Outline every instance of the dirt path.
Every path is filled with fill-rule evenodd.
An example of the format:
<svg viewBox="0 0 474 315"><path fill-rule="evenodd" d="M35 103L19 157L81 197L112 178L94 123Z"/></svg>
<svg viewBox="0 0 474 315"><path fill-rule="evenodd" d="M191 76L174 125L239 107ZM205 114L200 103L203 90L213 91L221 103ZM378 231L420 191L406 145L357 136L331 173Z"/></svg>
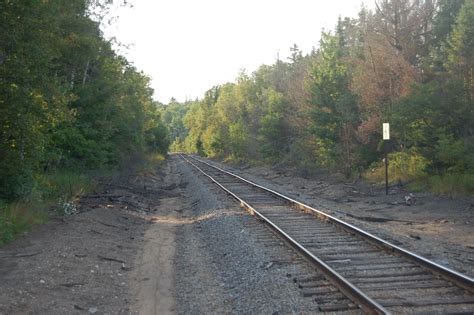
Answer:
<svg viewBox="0 0 474 315"><path fill-rule="evenodd" d="M55 220L35 229L25 237L10 244L0 250L0 314L77 314L92 313L129 314L130 310L129 305L132 297L128 292L127 275L130 271L145 228L148 224L144 219L105 206L91 209L78 215L60 220Z"/></svg>
<svg viewBox="0 0 474 315"><path fill-rule="evenodd" d="M173 314L176 308L174 294L174 276L175 272L174 267L174 261L176 242L175 238L176 230L176 226L179 219L177 215L182 212L186 201L179 197L169 197L160 199L159 215L153 215L151 218L152 224L145 233L143 249L135 262L136 268L132 276L132 289L136 298L132 308L141 314L145 315L164 314ZM179 183L178 174L175 169L174 164L167 163L164 171L166 174L164 181L165 184L176 186L172 184ZM181 188L177 187L171 190L176 192L180 195L179 189Z"/></svg>
<svg viewBox="0 0 474 315"><path fill-rule="evenodd" d="M130 174L105 183L102 191L83 197L79 204L80 213L73 216L55 219L45 225L37 227L23 237L0 249L0 314L135 314L139 312L145 314L163 314L173 311L174 305L172 284L173 274L172 259L174 255L174 233L173 226L152 224L151 216L161 210L160 200L168 211L166 198L171 198L168 203L174 203L173 196L177 194L167 186L162 175L158 172L146 174Z"/></svg>
<svg viewBox="0 0 474 315"><path fill-rule="evenodd" d="M145 243L142 251L135 263L136 269L133 274L132 287L135 292L136 300L132 308L145 315L152 314L172 314L175 309L174 291L174 283L173 281L174 269L173 259L175 250L175 224L171 222L155 222L146 232L144 238ZM163 206L169 208L168 202L165 202Z"/></svg>

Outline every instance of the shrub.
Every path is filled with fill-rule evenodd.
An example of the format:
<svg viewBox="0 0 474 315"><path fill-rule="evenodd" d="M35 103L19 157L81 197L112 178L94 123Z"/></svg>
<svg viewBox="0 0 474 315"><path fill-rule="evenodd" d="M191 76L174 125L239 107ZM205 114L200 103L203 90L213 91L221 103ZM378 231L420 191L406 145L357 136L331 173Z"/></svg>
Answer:
<svg viewBox="0 0 474 315"><path fill-rule="evenodd" d="M0 245L7 243L22 233L30 229L33 225L45 222L46 220L46 214L38 208L42 207L38 203L28 202L19 202L4 206L0 210Z"/></svg>
<svg viewBox="0 0 474 315"><path fill-rule="evenodd" d="M436 193L440 194L444 194L452 196L459 195L474 195L474 174L464 173L466 174L454 173L448 173L448 174L433 176L429 178L428 183L431 190Z"/></svg>
<svg viewBox="0 0 474 315"><path fill-rule="evenodd" d="M92 188L93 184L90 177L87 174L75 171L65 170L55 172L36 176L35 180L36 184L34 189L32 198L35 198L44 201L49 201L68 200L76 198Z"/></svg>
<svg viewBox="0 0 474 315"><path fill-rule="evenodd" d="M53 210L60 215L69 215L77 213L76 199L94 186L89 175L80 172L60 170L52 173L37 175L34 178L34 184L31 193L16 201L8 203L0 201L0 245L5 244L33 227L34 225L46 222L48 217L48 211Z"/></svg>
<svg viewBox="0 0 474 315"><path fill-rule="evenodd" d="M425 170L429 164L428 160L422 156L415 150L407 150L409 151L391 153L388 157L389 162L389 166L388 170L389 174L389 183L400 182L409 182L426 178L427 175ZM384 161L375 162L365 176L369 180L379 183L383 183L385 180L385 170Z"/></svg>

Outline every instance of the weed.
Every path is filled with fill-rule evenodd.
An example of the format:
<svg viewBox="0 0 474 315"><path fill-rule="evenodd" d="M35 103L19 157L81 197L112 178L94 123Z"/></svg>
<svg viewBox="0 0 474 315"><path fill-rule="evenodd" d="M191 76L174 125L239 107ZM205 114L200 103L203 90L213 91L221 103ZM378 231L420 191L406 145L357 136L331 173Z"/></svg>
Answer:
<svg viewBox="0 0 474 315"><path fill-rule="evenodd" d="M461 195L467 195L474 196L474 174L464 173L466 174L454 173L450 173L440 176L433 176L428 179L428 183L431 191L440 194L444 194L452 196Z"/></svg>
<svg viewBox="0 0 474 315"><path fill-rule="evenodd" d="M81 173L67 170L63 170L52 173L39 175L35 179L36 184L33 190L32 197L41 200L48 200L71 199L80 196L94 187L93 183L88 175Z"/></svg>
<svg viewBox="0 0 474 315"><path fill-rule="evenodd" d="M17 202L5 206L1 209L0 216L0 245L7 243L19 235L30 229L34 225L46 222L47 216L45 212L41 210L43 205L41 204L29 202Z"/></svg>
<svg viewBox="0 0 474 315"><path fill-rule="evenodd" d="M425 171L428 165L428 160L427 160L415 151L410 151L406 152L397 152L390 154L388 158L389 164L388 171L390 183L404 183L422 180L427 177L427 173ZM373 165L369 171L365 173L364 177L370 181L378 183L383 183L385 179L385 171L384 162L380 161Z"/></svg>
<svg viewBox="0 0 474 315"><path fill-rule="evenodd" d="M154 172L163 165L166 159L166 156L160 153L150 153L148 154L147 154L144 160L140 161L140 165L137 166L137 172L141 174L148 173L152 173Z"/></svg>
<svg viewBox="0 0 474 315"><path fill-rule="evenodd" d="M94 187L90 176L84 173L67 170L58 170L58 171L45 174L36 175L34 179L34 187L29 195L12 203L8 203L0 201L0 245L4 244L32 228L34 225L46 222L48 218L51 214L58 215L71 215L77 213L76 200L82 195Z"/></svg>

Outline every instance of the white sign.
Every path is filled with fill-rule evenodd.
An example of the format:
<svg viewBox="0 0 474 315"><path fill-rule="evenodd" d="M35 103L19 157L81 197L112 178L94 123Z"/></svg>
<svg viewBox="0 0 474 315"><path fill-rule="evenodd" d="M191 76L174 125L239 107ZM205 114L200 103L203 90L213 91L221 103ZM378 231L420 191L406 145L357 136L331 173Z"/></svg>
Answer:
<svg viewBox="0 0 474 315"><path fill-rule="evenodd" d="M389 123L383 123L383 140L389 140L390 138L390 132Z"/></svg>

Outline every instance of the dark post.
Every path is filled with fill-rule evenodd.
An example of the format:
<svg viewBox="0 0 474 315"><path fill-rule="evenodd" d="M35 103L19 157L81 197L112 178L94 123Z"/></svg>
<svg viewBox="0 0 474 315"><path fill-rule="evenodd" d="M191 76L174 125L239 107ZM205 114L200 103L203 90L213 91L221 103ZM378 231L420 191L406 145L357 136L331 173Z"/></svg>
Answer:
<svg viewBox="0 0 474 315"><path fill-rule="evenodd" d="M388 154L389 146L388 146L390 138L390 128L389 123L383 123L383 134L384 152L385 172L385 181L386 191L386 195L388 195Z"/></svg>
<svg viewBox="0 0 474 315"><path fill-rule="evenodd" d="M388 189L389 191L388 182L388 141L390 140L384 140L384 152L385 170L385 185L386 195L388 195Z"/></svg>

